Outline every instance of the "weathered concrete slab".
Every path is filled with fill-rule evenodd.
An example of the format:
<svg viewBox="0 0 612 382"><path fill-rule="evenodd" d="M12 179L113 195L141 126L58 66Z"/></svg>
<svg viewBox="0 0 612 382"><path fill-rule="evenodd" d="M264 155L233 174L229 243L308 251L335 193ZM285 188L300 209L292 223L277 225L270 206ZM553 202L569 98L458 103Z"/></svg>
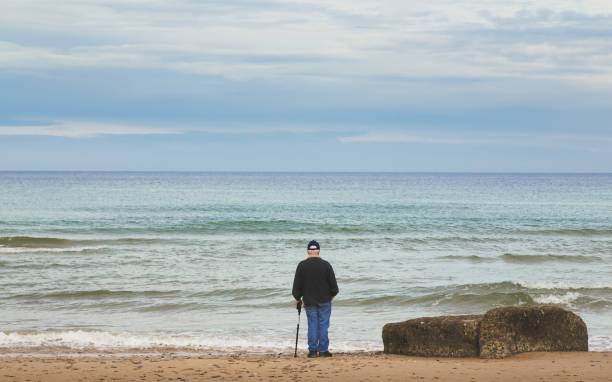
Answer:
<svg viewBox="0 0 612 382"><path fill-rule="evenodd" d="M488 311L482 318L480 325L479 343L480 357L485 358L501 358L517 353L537 351L588 351L588 337L587 328L583 320L574 313L555 306L538 306L536 307L502 307Z"/></svg>
<svg viewBox="0 0 612 382"><path fill-rule="evenodd" d="M479 323L483 315L464 315L458 316L424 317L397 323L391 323L384 325L382 334L385 353L421 356L464 357L479 357Z"/></svg>

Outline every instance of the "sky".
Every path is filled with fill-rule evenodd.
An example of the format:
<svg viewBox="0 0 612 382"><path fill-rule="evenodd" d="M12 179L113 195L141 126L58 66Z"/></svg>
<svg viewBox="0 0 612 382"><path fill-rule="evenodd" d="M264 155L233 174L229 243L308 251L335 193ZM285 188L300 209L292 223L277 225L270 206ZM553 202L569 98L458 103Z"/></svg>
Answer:
<svg viewBox="0 0 612 382"><path fill-rule="evenodd" d="M0 0L0 170L259 171L612 172L612 2L608 0L448 0L426 1L394 0L169 0L62 0Z"/></svg>

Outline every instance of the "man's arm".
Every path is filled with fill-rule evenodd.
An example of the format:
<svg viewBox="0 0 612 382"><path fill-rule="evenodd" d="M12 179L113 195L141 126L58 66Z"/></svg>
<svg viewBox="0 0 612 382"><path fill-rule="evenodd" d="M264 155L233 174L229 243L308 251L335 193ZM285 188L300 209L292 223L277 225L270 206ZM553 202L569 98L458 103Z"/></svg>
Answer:
<svg viewBox="0 0 612 382"><path fill-rule="evenodd" d="M330 293L332 297L332 300L339 292L339 290L335 276L335 274L333 268L330 263L330 265L329 280L328 280L330 288Z"/></svg>
<svg viewBox="0 0 612 382"><path fill-rule="evenodd" d="M296 301L296 302L300 301L303 295L302 284L302 278L300 264L298 264L295 274L294 279L292 291L292 294Z"/></svg>

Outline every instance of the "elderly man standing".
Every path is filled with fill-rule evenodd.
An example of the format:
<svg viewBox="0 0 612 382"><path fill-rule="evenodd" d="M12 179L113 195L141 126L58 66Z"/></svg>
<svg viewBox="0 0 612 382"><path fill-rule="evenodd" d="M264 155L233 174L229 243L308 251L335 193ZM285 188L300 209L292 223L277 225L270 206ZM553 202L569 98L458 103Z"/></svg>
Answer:
<svg viewBox="0 0 612 382"><path fill-rule="evenodd" d="M331 357L332 355L328 350L329 343L328 334L331 312L332 301L339 291L333 269L330 263L320 258L320 244L313 240L308 243L307 250L308 258L298 264L295 274L292 292L297 304L304 303L308 322L308 342L309 352L308 357Z"/></svg>

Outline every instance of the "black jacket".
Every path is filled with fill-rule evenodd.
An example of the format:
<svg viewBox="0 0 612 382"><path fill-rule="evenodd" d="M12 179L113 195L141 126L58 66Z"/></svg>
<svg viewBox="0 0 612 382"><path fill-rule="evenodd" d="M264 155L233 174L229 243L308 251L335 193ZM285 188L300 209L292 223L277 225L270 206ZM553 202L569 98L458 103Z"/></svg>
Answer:
<svg viewBox="0 0 612 382"><path fill-rule="evenodd" d="M309 306L329 302L333 296L337 295L339 291L333 269L330 263L318 257L309 257L298 264L295 274L292 292L294 299L299 300L303 297L304 305Z"/></svg>

